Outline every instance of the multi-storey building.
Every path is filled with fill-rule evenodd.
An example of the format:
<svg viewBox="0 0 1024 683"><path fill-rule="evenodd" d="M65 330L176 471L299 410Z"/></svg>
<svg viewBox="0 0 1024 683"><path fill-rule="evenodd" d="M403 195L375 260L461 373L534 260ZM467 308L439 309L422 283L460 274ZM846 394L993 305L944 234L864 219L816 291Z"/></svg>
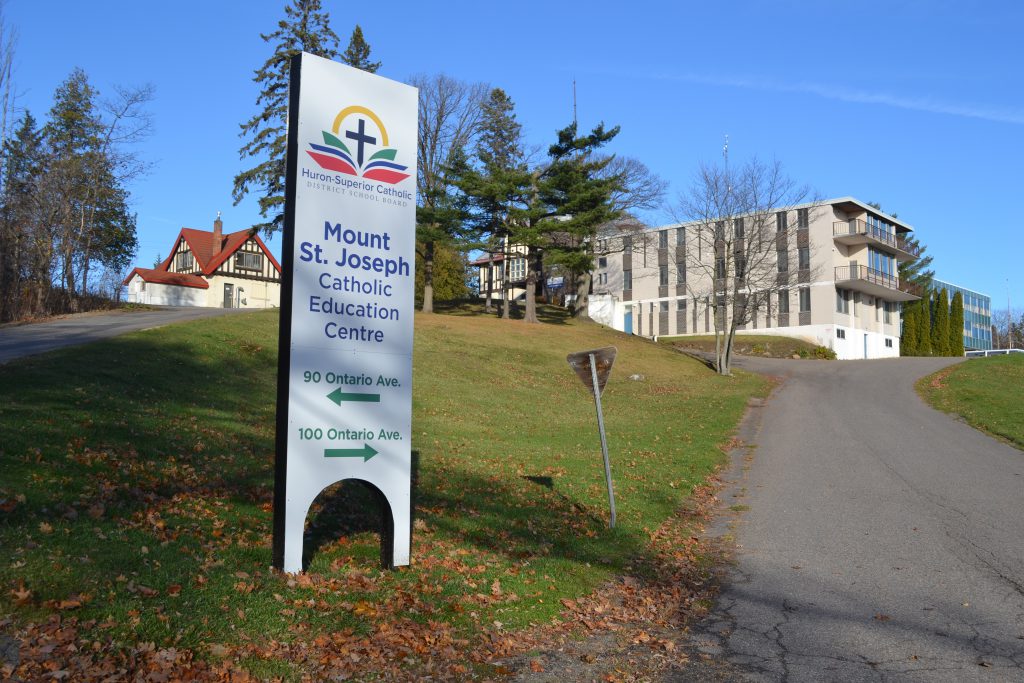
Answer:
<svg viewBox="0 0 1024 683"><path fill-rule="evenodd" d="M921 298L898 278L898 263L915 259L920 252L907 238L913 227L850 196L751 215L738 215L718 220L706 221L652 228L600 239L590 309L592 318L617 329L650 337L713 333L723 290L736 280L738 297L745 310L736 329L740 332L798 337L833 349L842 359L898 357L901 328L901 303Z"/></svg>
<svg viewBox="0 0 1024 683"><path fill-rule="evenodd" d="M931 287L936 291L946 290L950 303L957 292L961 293L963 299L964 327L963 335L965 351L992 349L992 331L991 298L987 295L933 278Z"/></svg>
<svg viewBox="0 0 1024 683"><path fill-rule="evenodd" d="M525 297L527 280L527 248L522 245L512 244L505 248L505 238L499 242L496 251L488 252L469 264L478 269L478 287L480 299L489 299L499 304L506 295L510 300L515 301Z"/></svg>

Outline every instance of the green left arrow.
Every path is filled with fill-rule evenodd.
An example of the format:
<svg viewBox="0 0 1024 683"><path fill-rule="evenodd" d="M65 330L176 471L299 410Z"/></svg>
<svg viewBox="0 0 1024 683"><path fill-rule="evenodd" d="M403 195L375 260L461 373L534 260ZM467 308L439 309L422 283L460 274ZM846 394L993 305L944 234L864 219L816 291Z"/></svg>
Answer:
<svg viewBox="0 0 1024 683"><path fill-rule="evenodd" d="M380 394L362 393L351 393L343 392L339 387L326 396L331 400L338 405L345 401L356 402L380 402Z"/></svg>
<svg viewBox="0 0 1024 683"><path fill-rule="evenodd" d="M362 457L365 463L379 452L366 444L362 448L350 449L324 449L324 457L330 458L335 457L339 457L343 458L350 457Z"/></svg>

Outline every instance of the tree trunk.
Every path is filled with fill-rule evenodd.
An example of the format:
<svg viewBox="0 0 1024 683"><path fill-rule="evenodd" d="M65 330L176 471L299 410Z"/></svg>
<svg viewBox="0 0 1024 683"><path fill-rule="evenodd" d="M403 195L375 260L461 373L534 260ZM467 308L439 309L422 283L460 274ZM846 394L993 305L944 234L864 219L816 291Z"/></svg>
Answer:
<svg viewBox="0 0 1024 683"><path fill-rule="evenodd" d="M421 310L424 313L433 313L433 265L435 246L433 241L425 242L424 257L424 287L423 300Z"/></svg>
<svg viewBox="0 0 1024 683"><path fill-rule="evenodd" d="M538 278L536 265L538 250L534 247L529 247L527 257L527 274L525 302L524 322L531 323L539 323L536 311L536 289Z"/></svg>
<svg viewBox="0 0 1024 683"><path fill-rule="evenodd" d="M508 238L504 239L503 254L502 298L503 302L502 315L502 319L510 319L511 315L511 301L512 291L510 285L510 251L508 243Z"/></svg>
<svg viewBox="0 0 1024 683"><path fill-rule="evenodd" d="M485 301L485 313L492 313L493 273L494 269L493 261L488 263L487 272L486 298ZM493 258L493 254L489 256Z"/></svg>
<svg viewBox="0 0 1024 683"><path fill-rule="evenodd" d="M592 284L592 277L590 272L586 272L578 275L575 280L576 286L576 298L573 313L573 318L590 320L589 311L589 295Z"/></svg>

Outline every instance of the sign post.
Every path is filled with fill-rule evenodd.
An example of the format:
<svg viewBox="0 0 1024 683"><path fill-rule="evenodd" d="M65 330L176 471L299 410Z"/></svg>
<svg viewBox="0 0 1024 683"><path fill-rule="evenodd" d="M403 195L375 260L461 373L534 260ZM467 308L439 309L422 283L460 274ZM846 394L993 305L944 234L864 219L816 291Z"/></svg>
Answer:
<svg viewBox="0 0 1024 683"><path fill-rule="evenodd" d="M273 565L287 572L301 572L304 525L310 505L324 488L344 479L360 480L375 489L386 502L382 560L389 566L410 564L411 402L414 293L417 89L302 52L292 60L291 73L283 259L283 283L279 356L274 508Z"/></svg>
<svg viewBox="0 0 1024 683"><path fill-rule="evenodd" d="M610 508L610 518L609 527L614 529L616 521L616 512L612 478L603 418L603 413L600 396L605 386L617 353L616 347L606 347L601 349L572 353L567 356L567 361L584 384L590 388L594 394L608 495Z"/></svg>

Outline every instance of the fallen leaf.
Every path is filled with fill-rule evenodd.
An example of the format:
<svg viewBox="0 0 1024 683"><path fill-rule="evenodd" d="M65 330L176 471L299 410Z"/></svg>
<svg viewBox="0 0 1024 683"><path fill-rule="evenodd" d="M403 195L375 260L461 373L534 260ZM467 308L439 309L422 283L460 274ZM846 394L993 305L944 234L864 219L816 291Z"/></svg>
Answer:
<svg viewBox="0 0 1024 683"><path fill-rule="evenodd" d="M40 522L38 527L40 532L44 534L49 534L53 532L53 528L52 525L46 522Z"/></svg>
<svg viewBox="0 0 1024 683"><path fill-rule="evenodd" d="M540 659L534 659L530 661L530 668L532 672L544 672L545 670Z"/></svg>

